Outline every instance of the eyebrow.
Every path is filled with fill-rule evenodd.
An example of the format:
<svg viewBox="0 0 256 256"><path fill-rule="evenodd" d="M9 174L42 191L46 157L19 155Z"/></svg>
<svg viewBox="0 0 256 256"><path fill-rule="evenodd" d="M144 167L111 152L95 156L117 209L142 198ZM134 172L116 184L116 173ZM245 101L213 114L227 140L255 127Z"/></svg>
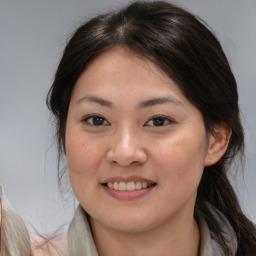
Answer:
<svg viewBox="0 0 256 256"><path fill-rule="evenodd" d="M76 104L80 104L81 102L86 101L93 102L99 104L99 105L111 108L113 105L112 103L106 100L99 97L93 96L86 96L82 97L82 98L78 100Z"/></svg>
<svg viewBox="0 0 256 256"><path fill-rule="evenodd" d="M139 108L151 107L157 105L167 103L172 103L180 105L182 105L182 103L178 100L177 99L170 96L166 97L158 97L154 98L144 101L143 100L140 104L139 102Z"/></svg>
<svg viewBox="0 0 256 256"><path fill-rule="evenodd" d="M182 103L178 100L177 99L170 96L166 97L158 97L143 101L138 104L138 108L140 109L143 108L150 107L161 104L168 103L172 103L180 105L182 105ZM102 106L111 108L113 107L113 103L102 98L96 96L92 96L88 95L83 97L76 102L76 104L80 104L81 102L86 101L96 103Z"/></svg>

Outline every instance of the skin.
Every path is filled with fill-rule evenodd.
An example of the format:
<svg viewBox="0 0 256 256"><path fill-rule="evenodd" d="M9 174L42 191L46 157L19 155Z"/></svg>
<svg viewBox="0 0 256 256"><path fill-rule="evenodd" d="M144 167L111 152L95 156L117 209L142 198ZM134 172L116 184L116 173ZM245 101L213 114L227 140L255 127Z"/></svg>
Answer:
<svg viewBox="0 0 256 256"><path fill-rule="evenodd" d="M115 47L94 59L80 76L76 84L72 95L67 118L65 145L71 183L76 196L83 208L89 213L95 242L100 255L143 255L198 255L198 251L200 238L198 226L194 219L193 214L198 186L205 166L213 164L218 161L225 152L230 134L230 129L224 124L216 125L216 135L206 133L202 116L199 110L187 100L174 82L158 67L152 62L126 49ZM150 192L139 198L132 200L121 200L111 197L104 189L101 183L109 177L118 176L126 177L131 175L136 175L153 181L157 184ZM168 97L173 100L146 106L142 106L142 102L148 101L157 97ZM92 113L101 116L102 125L93 125L94 118L85 118ZM109 102L111 106L90 100L88 96L97 97ZM161 126L155 125L160 120Z"/></svg>

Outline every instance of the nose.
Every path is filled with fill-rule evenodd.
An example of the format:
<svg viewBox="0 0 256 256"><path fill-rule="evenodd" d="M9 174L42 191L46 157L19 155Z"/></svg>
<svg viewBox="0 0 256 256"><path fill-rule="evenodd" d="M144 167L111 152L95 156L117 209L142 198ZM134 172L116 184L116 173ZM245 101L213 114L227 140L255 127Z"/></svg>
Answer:
<svg viewBox="0 0 256 256"><path fill-rule="evenodd" d="M146 162L147 158L146 150L144 149L140 139L137 133L128 128L124 128L114 133L111 143L110 147L106 155L106 160L112 164L117 164L124 167L127 167L131 165L137 165L142 164Z"/></svg>

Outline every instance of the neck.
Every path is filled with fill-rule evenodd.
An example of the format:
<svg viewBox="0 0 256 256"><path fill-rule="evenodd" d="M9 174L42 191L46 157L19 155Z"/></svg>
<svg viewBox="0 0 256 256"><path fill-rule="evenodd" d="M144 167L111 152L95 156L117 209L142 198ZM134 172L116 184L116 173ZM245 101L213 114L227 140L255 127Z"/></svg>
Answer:
<svg viewBox="0 0 256 256"><path fill-rule="evenodd" d="M149 256L157 255L170 256L168 255L177 256L187 255L194 256L198 256L200 236L198 226L192 215L191 218L180 219L179 221L176 220L171 223L166 223L161 227L143 232L134 233L130 232L122 232L111 229L98 223L92 219L91 222L95 243L99 254L99 256L115 256L119 255L130 256L130 255L137 256Z"/></svg>

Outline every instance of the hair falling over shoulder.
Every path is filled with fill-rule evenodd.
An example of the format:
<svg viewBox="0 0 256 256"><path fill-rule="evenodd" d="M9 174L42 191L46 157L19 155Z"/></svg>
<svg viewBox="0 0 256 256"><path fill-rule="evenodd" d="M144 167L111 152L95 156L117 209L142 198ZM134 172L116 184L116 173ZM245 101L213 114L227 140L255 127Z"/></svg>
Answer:
<svg viewBox="0 0 256 256"><path fill-rule="evenodd" d="M30 256L31 254L30 238L28 232L24 223L20 216L18 215L3 194L1 186L0 184L0 208L1 212L0 227L0 256Z"/></svg>
<svg viewBox="0 0 256 256"><path fill-rule="evenodd" d="M244 136L239 112L237 85L229 64L221 46L218 40L205 23L192 14L177 6L164 1L135 1L116 11L97 16L79 27L71 38L66 47L56 73L54 81L48 95L47 102L49 108L56 117L57 125L56 135L58 139L60 154L65 152L65 127L70 99L75 84L78 78L90 62L101 53L115 46L125 47L153 61L171 78L175 81L187 99L201 111L206 129L210 133L214 133L214 126L219 123L224 122L231 128L232 133L227 151L220 161L213 165L205 168L198 190L198 194L195 209L195 218L203 214L213 234L213 238L220 244L227 256L233 254L226 240L221 226L206 204L211 204L223 214L232 226L237 238L237 256L255 255L256 249L256 230L254 225L245 215L240 206L236 195L228 179L227 173L231 164L237 156L243 158L244 144Z"/></svg>
<svg viewBox="0 0 256 256"><path fill-rule="evenodd" d="M16 212L7 199L4 195L0 183L0 256L27 256L46 255L59 255L63 256L68 255L67 252L68 251L66 241L64 236L60 234L62 227L50 236L42 236L36 232L37 235L31 237L22 219Z"/></svg>

